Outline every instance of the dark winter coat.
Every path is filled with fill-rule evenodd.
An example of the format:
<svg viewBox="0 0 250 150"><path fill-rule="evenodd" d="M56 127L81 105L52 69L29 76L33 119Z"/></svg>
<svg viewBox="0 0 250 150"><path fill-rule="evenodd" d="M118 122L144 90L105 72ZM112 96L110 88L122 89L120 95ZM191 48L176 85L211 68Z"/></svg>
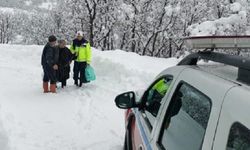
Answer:
<svg viewBox="0 0 250 150"><path fill-rule="evenodd" d="M41 63L43 67L44 74L43 81L45 82L49 82L50 80L51 84L55 84L57 80L56 74L56 70L53 69L53 66L58 63L59 53L57 48L55 47L51 47L49 43L47 43L44 48L42 54Z"/></svg>
<svg viewBox="0 0 250 150"><path fill-rule="evenodd" d="M72 54L68 48L66 47L64 48L58 48L59 50L59 60L58 64L59 68L58 73L58 81L62 82L63 81L67 80L69 78L70 70L70 63L72 60L73 55Z"/></svg>
<svg viewBox="0 0 250 150"><path fill-rule="evenodd" d="M87 40L83 38L82 40L74 39L72 45L73 49L76 49L76 47L80 47L85 44L89 42Z"/></svg>
<svg viewBox="0 0 250 150"><path fill-rule="evenodd" d="M58 49L55 47L51 47L49 43L47 43L44 48L43 50L41 62L42 66L46 66L51 67L56 64L58 63L59 55Z"/></svg>

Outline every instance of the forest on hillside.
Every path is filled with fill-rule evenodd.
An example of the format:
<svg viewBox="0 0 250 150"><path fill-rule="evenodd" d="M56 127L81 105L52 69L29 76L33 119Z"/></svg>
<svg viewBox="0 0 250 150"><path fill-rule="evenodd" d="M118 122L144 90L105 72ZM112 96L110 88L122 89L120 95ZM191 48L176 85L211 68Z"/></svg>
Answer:
<svg viewBox="0 0 250 150"><path fill-rule="evenodd" d="M250 24L249 19L250 5L247 0L227 0L223 1L213 0L58 0L52 8L48 9L40 9L35 7L31 9L23 7L15 7L20 3L14 3L14 0L11 0L0 8L0 43L25 44L36 44L41 45L45 44L49 35L54 34L60 39L65 39L70 42L77 31L82 30L87 38L94 47L103 50L110 50L119 49L127 51L135 52L141 55L146 55L160 57L169 57L177 55L185 50L185 46L183 43L183 38L192 35L246 35L250 33ZM33 4L38 3L34 0Z"/></svg>

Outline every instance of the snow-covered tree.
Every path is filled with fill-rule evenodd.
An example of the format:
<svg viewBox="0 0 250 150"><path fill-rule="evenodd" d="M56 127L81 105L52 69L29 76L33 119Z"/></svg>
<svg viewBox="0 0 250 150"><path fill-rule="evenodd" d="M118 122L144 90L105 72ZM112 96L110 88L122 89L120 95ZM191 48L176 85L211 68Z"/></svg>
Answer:
<svg viewBox="0 0 250 150"><path fill-rule="evenodd" d="M6 12L6 10L2 10L2 12L0 9L0 43L10 43L13 38L14 38L15 32L14 28L16 23L17 19L14 12L12 11L7 10Z"/></svg>
<svg viewBox="0 0 250 150"><path fill-rule="evenodd" d="M52 9L45 10L35 9L28 12L21 12L7 15L0 13L0 31L1 42L12 42L15 38L12 33L21 35L23 43L30 44L45 44L49 35L54 34L60 39L65 39L70 42L74 38L77 31L82 30L86 39L90 41L91 45L103 50L120 49L127 51L135 52L141 55L147 55L161 57L172 57L180 54L186 49L183 41L183 37L195 35L241 35L250 34L250 9L248 0L228 0L224 1L212 0L58 0L56 6ZM31 3L39 4L38 0L31 0ZM9 1L6 6L15 4Z"/></svg>

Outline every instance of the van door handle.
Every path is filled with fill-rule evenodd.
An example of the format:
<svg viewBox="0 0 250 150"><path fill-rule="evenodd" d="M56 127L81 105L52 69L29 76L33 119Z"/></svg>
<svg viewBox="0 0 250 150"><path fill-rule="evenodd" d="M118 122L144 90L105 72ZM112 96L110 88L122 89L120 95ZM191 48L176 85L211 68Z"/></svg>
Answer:
<svg viewBox="0 0 250 150"><path fill-rule="evenodd" d="M144 148L142 144L140 144L138 150L144 150Z"/></svg>

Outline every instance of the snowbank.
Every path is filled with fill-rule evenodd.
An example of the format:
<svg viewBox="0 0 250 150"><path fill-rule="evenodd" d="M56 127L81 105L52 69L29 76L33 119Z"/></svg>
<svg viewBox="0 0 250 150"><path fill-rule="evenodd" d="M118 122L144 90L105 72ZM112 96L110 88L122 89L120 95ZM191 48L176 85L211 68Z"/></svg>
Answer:
<svg viewBox="0 0 250 150"><path fill-rule="evenodd" d="M164 69L177 63L177 59L160 59L149 57L143 57L133 53L129 53L117 50L104 52L93 49L93 60L92 65L95 69L97 76L97 80L80 88L74 87L72 79L68 80L68 87L62 90L59 87L57 95L49 94L43 94L41 84L42 72L40 62L43 46L0 45L0 67L1 71L0 78L0 103L1 107L0 112L0 149L3 150L63 150L121 150L124 138L124 111L117 108L114 103L114 99L116 95L122 92L139 89L146 88L156 75Z"/></svg>
<svg viewBox="0 0 250 150"><path fill-rule="evenodd" d="M158 58L146 56L141 56L135 53L122 51L123 50L105 51L101 52L97 50L94 50L94 58L96 57L110 60L111 61L115 64L120 64L127 68L128 69L141 72L145 72L153 74L155 76L160 72L168 67L176 65L178 62L179 61L175 58L171 58L167 59L163 58Z"/></svg>

